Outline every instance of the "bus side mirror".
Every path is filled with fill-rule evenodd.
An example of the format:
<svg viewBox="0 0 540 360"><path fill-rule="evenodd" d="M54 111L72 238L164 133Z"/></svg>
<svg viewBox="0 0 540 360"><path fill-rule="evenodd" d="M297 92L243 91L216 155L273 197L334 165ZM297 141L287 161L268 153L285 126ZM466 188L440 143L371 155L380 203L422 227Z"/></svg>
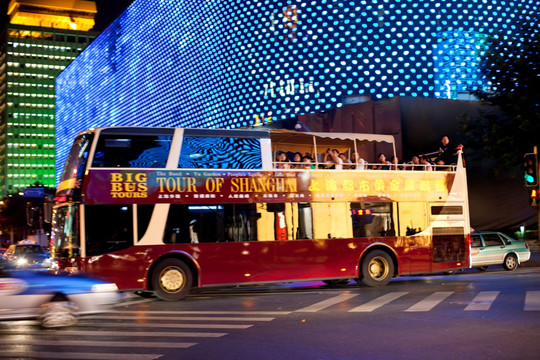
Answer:
<svg viewBox="0 0 540 360"><path fill-rule="evenodd" d="M53 222L52 221L52 209L53 203L50 201L45 200L43 206L43 218L44 222L49 223Z"/></svg>

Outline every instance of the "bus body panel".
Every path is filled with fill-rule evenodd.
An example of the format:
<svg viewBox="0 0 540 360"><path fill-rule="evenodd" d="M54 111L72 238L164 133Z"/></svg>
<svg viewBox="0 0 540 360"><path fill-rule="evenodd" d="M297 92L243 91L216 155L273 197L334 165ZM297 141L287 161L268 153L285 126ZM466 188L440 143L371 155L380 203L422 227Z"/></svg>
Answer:
<svg viewBox="0 0 540 360"><path fill-rule="evenodd" d="M112 253L77 259L81 271L106 278L116 283L120 290L149 290L149 274L151 267L160 259L171 256L183 258L185 262L192 262L201 273L196 274L199 281L197 285L202 287L206 286L287 281L336 279L343 278L358 278L360 261L364 253L374 248L383 246L391 252L395 251L397 275L428 273L432 272L431 248L422 245L422 237L416 237L417 243L406 237L390 237L382 239L348 239L297 240L291 241L197 244L142 246ZM463 267L463 262L446 262L438 265L444 269ZM183 257L180 253L188 255Z"/></svg>

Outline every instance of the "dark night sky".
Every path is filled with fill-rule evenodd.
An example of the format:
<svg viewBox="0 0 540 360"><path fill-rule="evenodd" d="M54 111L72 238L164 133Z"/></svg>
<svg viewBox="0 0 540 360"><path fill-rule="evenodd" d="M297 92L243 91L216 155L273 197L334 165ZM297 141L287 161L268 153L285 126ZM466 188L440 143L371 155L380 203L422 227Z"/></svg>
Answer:
<svg viewBox="0 0 540 360"><path fill-rule="evenodd" d="M134 0L94 0L96 4L97 8L97 13L95 17L95 25L93 30L98 31L102 31L122 13Z"/></svg>
<svg viewBox="0 0 540 360"><path fill-rule="evenodd" d="M95 17L95 25L93 30L101 32L125 10L134 0L94 0L96 4L97 8L97 13ZM0 0L0 23L6 21L7 21L7 6L10 0Z"/></svg>

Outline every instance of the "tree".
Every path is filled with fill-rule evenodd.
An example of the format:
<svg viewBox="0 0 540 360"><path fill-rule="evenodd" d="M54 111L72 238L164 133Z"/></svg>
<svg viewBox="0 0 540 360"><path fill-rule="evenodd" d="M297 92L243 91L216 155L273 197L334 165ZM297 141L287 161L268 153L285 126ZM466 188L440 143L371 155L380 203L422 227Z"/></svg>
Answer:
<svg viewBox="0 0 540 360"><path fill-rule="evenodd" d="M512 168L517 170L523 159L523 154L532 151L534 145L539 145L540 127L540 15L536 14L525 18L511 36L501 32L491 36L487 44L487 50L480 64L480 72L488 85L483 89L476 90L472 92L486 105L486 109L497 107L501 112L485 110L479 117L467 119L463 126L463 130L467 137L467 146L485 150L486 155L496 160L498 170Z"/></svg>

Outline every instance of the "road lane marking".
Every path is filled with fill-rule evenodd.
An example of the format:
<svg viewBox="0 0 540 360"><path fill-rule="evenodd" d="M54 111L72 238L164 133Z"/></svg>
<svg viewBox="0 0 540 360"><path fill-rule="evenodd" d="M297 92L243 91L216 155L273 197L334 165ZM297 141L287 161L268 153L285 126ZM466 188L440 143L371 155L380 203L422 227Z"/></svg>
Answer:
<svg viewBox="0 0 540 360"><path fill-rule="evenodd" d="M339 295L328 299L303 308L295 311L298 312L317 312L321 310L341 302L345 301L354 297L358 296L358 294L350 294L349 292L345 292Z"/></svg>
<svg viewBox="0 0 540 360"><path fill-rule="evenodd" d="M87 353L81 352L75 353L70 351L66 353L56 352L45 352L41 351L37 352L31 352L25 351L23 352L6 349L2 349L0 353L0 358L6 357L10 358L33 359L63 359L98 360L109 360L113 359L118 360L153 360L164 356L160 354L134 354L102 353Z"/></svg>
<svg viewBox="0 0 540 360"><path fill-rule="evenodd" d="M407 312L425 312L429 311L449 296L455 292L435 292L429 296L412 306L405 310Z"/></svg>
<svg viewBox="0 0 540 360"><path fill-rule="evenodd" d="M489 310L491 306L500 293L499 291L482 291L484 292L479 292L477 296L473 300L473 302L468 305L464 310L467 311L484 311Z"/></svg>
<svg viewBox="0 0 540 360"><path fill-rule="evenodd" d="M540 291L527 291L525 299L524 311L540 311Z"/></svg>
<svg viewBox="0 0 540 360"><path fill-rule="evenodd" d="M379 297L375 299L364 304L349 310L349 312L370 312L399 298L410 293L408 292L392 292Z"/></svg>

